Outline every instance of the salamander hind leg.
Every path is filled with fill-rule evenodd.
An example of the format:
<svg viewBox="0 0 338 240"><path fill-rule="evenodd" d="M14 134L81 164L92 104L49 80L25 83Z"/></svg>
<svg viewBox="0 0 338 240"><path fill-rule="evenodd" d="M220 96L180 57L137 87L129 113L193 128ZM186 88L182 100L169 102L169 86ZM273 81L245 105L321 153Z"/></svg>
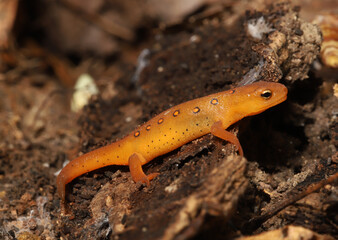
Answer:
<svg viewBox="0 0 338 240"><path fill-rule="evenodd" d="M228 131L224 129L224 128L221 121L218 121L213 124L211 128L211 133L215 136L222 139L227 141L235 145L237 148L240 155L243 156L243 151L240 143L238 139L235 135Z"/></svg>
<svg viewBox="0 0 338 240"><path fill-rule="evenodd" d="M142 166L142 162L146 162L144 158L141 154L137 153L135 153L130 156L128 161L129 167L131 174L132 178L136 183L139 182L145 183L149 186L150 185L149 181L156 177L160 173L152 173L148 175L146 175L143 171Z"/></svg>

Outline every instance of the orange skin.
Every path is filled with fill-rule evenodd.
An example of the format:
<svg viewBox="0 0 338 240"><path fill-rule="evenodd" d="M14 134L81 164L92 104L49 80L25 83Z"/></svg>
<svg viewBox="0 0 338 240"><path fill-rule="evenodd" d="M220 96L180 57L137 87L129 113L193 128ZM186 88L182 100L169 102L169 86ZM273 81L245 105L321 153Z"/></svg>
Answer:
<svg viewBox="0 0 338 240"><path fill-rule="evenodd" d="M57 183L58 193L62 200L65 201L65 186L75 178L85 173L110 165L129 165L132 178L135 182L141 182L149 185L149 181L158 175L158 173L153 173L146 176L142 169L142 166L158 156L165 154L193 140L210 133L235 145L238 150L240 155L243 155L243 151L238 139L235 135L226 130L230 126L245 117L261 113L267 109L280 103L286 100L287 96L287 89L283 84L268 82L257 82L250 85L240 87L230 90L213 94L186 102L173 107L161 113L136 129L124 138L116 142L85 154L73 160L64 167L57 178Z"/></svg>

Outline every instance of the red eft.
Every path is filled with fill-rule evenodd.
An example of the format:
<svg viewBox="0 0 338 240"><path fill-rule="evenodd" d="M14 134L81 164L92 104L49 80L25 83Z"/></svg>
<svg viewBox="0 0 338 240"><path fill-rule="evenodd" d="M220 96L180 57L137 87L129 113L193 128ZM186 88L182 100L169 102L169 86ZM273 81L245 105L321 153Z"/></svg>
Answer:
<svg viewBox="0 0 338 240"><path fill-rule="evenodd" d="M57 183L58 193L62 200L65 201L65 186L75 178L85 173L110 165L129 165L132 178L135 182L141 182L149 185L149 181L158 175L158 173L154 173L147 175L142 171L142 166L158 156L165 154L193 140L210 133L235 145L238 149L240 156L244 153L237 137L226 129L233 124L245 117L258 114L273 106L285 101L287 97L287 88L283 85L278 83L266 82L261 81L252 84L213 94L186 102L173 107L161 113L136 129L122 139L109 145L102 147L78 157L66 165L57 177Z"/></svg>

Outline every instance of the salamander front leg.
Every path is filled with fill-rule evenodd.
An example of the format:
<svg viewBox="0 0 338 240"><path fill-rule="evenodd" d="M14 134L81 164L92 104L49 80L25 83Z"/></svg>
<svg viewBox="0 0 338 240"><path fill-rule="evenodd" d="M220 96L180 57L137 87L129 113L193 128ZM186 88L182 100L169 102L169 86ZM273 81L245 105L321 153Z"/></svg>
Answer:
<svg viewBox="0 0 338 240"><path fill-rule="evenodd" d="M222 139L227 141L235 145L237 148L240 155L243 156L243 152L242 148L238 139L235 135L228 131L224 129L224 128L221 121L218 121L214 123L211 128L211 133L215 136Z"/></svg>
<svg viewBox="0 0 338 240"><path fill-rule="evenodd" d="M149 186L150 185L149 181L156 177L160 173L152 173L148 175L145 174L142 169L142 162L146 162L144 158L141 154L137 153L135 153L130 156L128 161L129 167L131 174L132 178L136 183L139 182L145 183Z"/></svg>

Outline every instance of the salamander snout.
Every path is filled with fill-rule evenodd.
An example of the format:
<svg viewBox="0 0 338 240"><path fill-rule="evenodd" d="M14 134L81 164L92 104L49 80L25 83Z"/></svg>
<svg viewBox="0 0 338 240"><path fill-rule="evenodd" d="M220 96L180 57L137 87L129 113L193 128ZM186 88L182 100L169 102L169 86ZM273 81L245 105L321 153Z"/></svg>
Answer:
<svg viewBox="0 0 338 240"><path fill-rule="evenodd" d="M286 100L288 91L286 87L283 84L270 82L257 82L247 86L247 89L242 89L247 91L248 97L247 102L250 102L250 104L245 104L246 109L250 113L247 115L255 115Z"/></svg>

